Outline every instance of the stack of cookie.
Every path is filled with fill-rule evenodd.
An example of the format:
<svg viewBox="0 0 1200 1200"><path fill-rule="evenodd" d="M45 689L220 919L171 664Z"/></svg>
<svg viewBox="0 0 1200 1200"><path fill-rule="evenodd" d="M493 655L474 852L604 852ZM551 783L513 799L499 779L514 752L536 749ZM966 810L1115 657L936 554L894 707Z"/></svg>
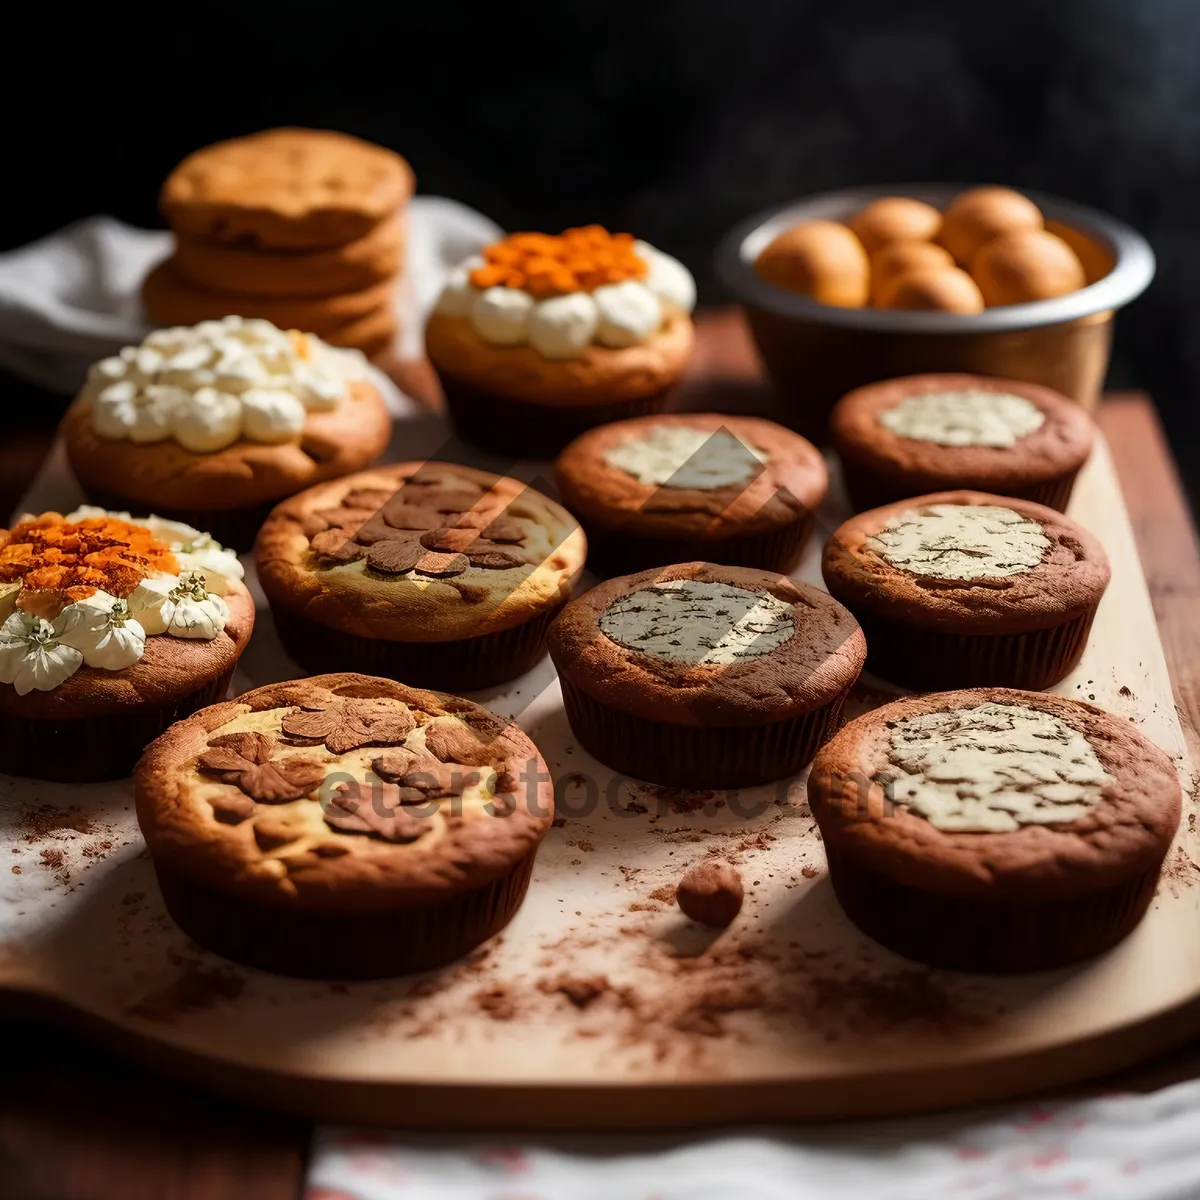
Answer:
<svg viewBox="0 0 1200 1200"><path fill-rule="evenodd" d="M415 185L408 162L391 151L343 134L299 129L278 129L220 143L193 153L174 170L164 184L159 203L176 236L175 254L157 265L145 279L141 296L148 319L159 325L189 325L230 315L263 318L278 326L315 334L333 345L358 349L371 357L390 347L396 335L395 287L404 262L406 205Z"/></svg>

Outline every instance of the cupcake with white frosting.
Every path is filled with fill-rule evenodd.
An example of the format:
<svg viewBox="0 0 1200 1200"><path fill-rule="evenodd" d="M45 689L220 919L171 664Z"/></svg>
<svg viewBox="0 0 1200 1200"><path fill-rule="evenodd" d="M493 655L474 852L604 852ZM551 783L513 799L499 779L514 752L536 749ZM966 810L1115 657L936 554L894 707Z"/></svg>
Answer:
<svg viewBox="0 0 1200 1200"><path fill-rule="evenodd" d="M55 512L25 517L10 530L0 530L0 772L46 779L89 782L128 774L145 745L172 722L223 697L253 628L254 609L237 556L206 533L176 521L86 507L64 516Z"/></svg>
<svg viewBox="0 0 1200 1200"><path fill-rule="evenodd" d="M462 437L492 450L522 458L549 456L585 430L606 422L662 410L690 355L694 333L689 315L695 303L695 283L683 264L628 234L612 234L598 226L566 230L561 236L520 232L491 245L456 268L445 285L426 330L426 351L442 382L450 415Z"/></svg>
<svg viewBox="0 0 1200 1200"><path fill-rule="evenodd" d="M382 397L369 380L366 360L356 351L335 349L313 335L279 329L265 321L234 317L154 331L145 340L95 364L82 391L64 419L63 432L70 466L91 500L109 507L155 509L213 533L238 549L247 548L272 505L314 483L357 471L375 459L387 445L392 425Z"/></svg>

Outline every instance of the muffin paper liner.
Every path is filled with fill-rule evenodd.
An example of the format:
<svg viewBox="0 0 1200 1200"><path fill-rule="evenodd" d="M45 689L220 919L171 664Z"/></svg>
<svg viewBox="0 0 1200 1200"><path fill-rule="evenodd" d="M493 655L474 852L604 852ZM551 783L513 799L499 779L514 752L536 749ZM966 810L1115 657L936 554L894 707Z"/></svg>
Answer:
<svg viewBox="0 0 1200 1200"><path fill-rule="evenodd" d="M155 861L158 881L168 912L186 934L208 950L240 964L287 975L328 979L371 979L423 971L454 961L502 929L513 917L525 897L537 851L516 862L507 874L485 886L449 896L445 901L423 907L353 912L312 910L300 907L257 903L191 880Z"/></svg>
<svg viewBox="0 0 1200 1200"><path fill-rule="evenodd" d="M124 497L116 493L87 488L86 493L88 503L111 510L130 512L135 518L153 513L166 519L183 522L202 532L206 532L223 545L239 552L246 552L252 549L259 529L278 502L286 497L280 497L273 501L244 509L220 510L173 509L147 506L144 502Z"/></svg>
<svg viewBox="0 0 1200 1200"><path fill-rule="evenodd" d="M448 412L460 438L494 453L508 455L518 460L553 457L574 438L591 428L614 421L658 413L667 410L674 384L651 395L629 399L616 399L605 404L577 405L534 404L480 389L439 372Z"/></svg>
<svg viewBox="0 0 1200 1200"><path fill-rule="evenodd" d="M702 560L720 565L754 568L786 574L799 562L813 529L816 514L804 512L783 527L761 534L745 534L713 539L653 537L642 535L632 530L582 523L589 543L588 567L602 575L609 576L628 574L655 567Z"/></svg>
<svg viewBox="0 0 1200 1200"><path fill-rule="evenodd" d="M359 636L342 631L276 605L271 606L276 629L287 653L310 673L353 672L390 678L412 686L454 692L480 689L512 680L528 671L544 655L546 630L562 604L540 612L518 626L470 638L432 642L409 642Z"/></svg>
<svg viewBox="0 0 1200 1200"><path fill-rule="evenodd" d="M627 776L670 787L696 789L722 789L752 786L785 778L802 770L841 723L841 715L847 691L840 693L828 705L793 718L757 725L730 727L692 727L654 721L601 704L560 674L564 706L571 729L582 746L598 761Z"/></svg>
<svg viewBox="0 0 1200 1200"><path fill-rule="evenodd" d="M146 746L175 722L225 698L236 667L232 668L204 687L165 705L149 708L125 709L107 713L58 720L0 716L0 773L58 782L81 783L117 779L130 775Z"/></svg>
<svg viewBox="0 0 1200 1200"><path fill-rule="evenodd" d="M846 486L854 511L861 512L898 501L939 491L961 488L973 489L1041 504L1060 512L1065 512L1078 474L1078 470L1036 485L1006 488L1001 491L993 487L978 485L968 478L958 479L933 486L917 483L905 488L904 483L881 478L872 471L844 464L844 475Z"/></svg>
<svg viewBox="0 0 1200 1200"><path fill-rule="evenodd" d="M1049 628L1018 634L973 635L926 629L887 619L849 606L862 627L868 645L867 671L883 679L921 692L987 686L1042 690L1055 684L1073 669L1083 654L1095 614L1095 608L1072 620Z"/></svg>
<svg viewBox="0 0 1200 1200"><path fill-rule="evenodd" d="M846 914L864 933L903 956L934 966L966 971L1009 973L1050 969L1095 956L1127 936L1143 917L1154 895L1162 863L1133 878L1075 898L1045 902L1015 903L975 901L935 894L897 883L854 862L840 849L825 843L832 886Z"/></svg>

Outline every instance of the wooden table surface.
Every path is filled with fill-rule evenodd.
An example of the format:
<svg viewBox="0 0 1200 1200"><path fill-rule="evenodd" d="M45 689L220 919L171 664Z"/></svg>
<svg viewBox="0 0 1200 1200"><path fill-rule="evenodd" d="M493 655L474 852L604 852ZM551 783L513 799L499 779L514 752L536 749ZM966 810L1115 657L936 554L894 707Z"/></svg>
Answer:
<svg viewBox="0 0 1200 1200"><path fill-rule="evenodd" d="M300 1196L311 1129L305 1123L249 1110L130 1066L53 1029L16 1017L5 1021L0 1073L0 1200L281 1200ZM1200 723L1200 547L1176 469L1153 406L1144 394L1126 393L1107 397L1097 417L1110 445L1132 520L1185 729L1193 736ZM769 412L769 399L745 330L735 313L716 311L700 314L697 352L686 388L688 408ZM15 499L48 444L51 428L45 424L0 447L0 513ZM1200 1037L1193 1047L1103 1082L1103 1086L1146 1090L1200 1074ZM400 367L395 372L412 393L432 403L436 388L421 367Z"/></svg>

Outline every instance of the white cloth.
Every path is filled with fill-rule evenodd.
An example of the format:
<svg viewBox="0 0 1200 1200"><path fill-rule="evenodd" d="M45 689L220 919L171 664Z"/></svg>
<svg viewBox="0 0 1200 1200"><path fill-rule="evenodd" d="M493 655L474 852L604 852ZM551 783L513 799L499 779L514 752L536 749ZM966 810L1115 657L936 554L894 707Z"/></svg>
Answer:
<svg viewBox="0 0 1200 1200"><path fill-rule="evenodd" d="M0 255L0 368L67 395L78 389L91 363L145 337L150 328L140 310L139 287L148 269L171 251L170 233L137 229L109 217L95 216L76 223L27 246ZM451 199L419 196L411 201L408 258L404 286L398 296L402 330L400 352L405 357L418 357L423 322L451 268L501 234L499 227L481 214Z"/></svg>
<svg viewBox="0 0 1200 1200"><path fill-rule="evenodd" d="M305 1200L865 1200L1020 1200L1081 1197L1085 1200L1186 1200L1200 1195L1200 1082L1187 1082L1147 1096L1123 1096L1059 1104L1024 1105L1016 1109L775 1131L630 1138L483 1139L334 1129L320 1131L315 1144Z"/></svg>

